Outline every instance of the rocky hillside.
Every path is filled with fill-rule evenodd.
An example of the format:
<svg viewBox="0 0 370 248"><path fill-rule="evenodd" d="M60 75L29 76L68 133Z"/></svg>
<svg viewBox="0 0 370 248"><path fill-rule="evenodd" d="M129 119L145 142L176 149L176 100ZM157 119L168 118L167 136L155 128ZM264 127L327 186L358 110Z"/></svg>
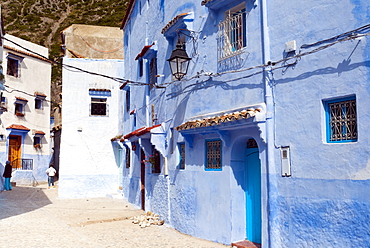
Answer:
<svg viewBox="0 0 370 248"><path fill-rule="evenodd" d="M29 41L48 47L50 50L50 58L57 60L60 56L60 31L73 24L80 24L95 25L119 27L128 4L128 0L115 1L113 0L14 0L4 1L0 0L5 32ZM61 90L61 68L56 65L53 66L52 87L52 101L55 97Z"/></svg>

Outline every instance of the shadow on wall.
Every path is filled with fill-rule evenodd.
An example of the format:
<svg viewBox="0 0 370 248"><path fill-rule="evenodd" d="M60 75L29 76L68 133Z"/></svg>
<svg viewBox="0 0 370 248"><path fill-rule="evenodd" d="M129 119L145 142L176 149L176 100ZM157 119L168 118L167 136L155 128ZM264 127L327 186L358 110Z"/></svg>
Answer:
<svg viewBox="0 0 370 248"><path fill-rule="evenodd" d="M18 187L13 187L12 191L5 191L0 194L1 207L0 216L0 220L3 219L33 211L40 208L53 203L49 199L44 193L42 189L38 188L30 187L22 187L16 186ZM32 204L29 204L29 201L32 201ZM27 204L23 203L27 202ZM9 205L9 207L6 206Z"/></svg>
<svg viewBox="0 0 370 248"><path fill-rule="evenodd" d="M318 75L338 74L339 77L343 72L353 71L351 70L353 70L360 67L366 67L370 68L370 61L366 61L352 64L350 64L350 61L345 61L344 59L344 61L338 64L337 68L331 67L321 68L314 71L311 71L303 73L295 77L294 77L279 79L275 81L275 85L277 84L293 82L298 82L296 81L302 80Z"/></svg>

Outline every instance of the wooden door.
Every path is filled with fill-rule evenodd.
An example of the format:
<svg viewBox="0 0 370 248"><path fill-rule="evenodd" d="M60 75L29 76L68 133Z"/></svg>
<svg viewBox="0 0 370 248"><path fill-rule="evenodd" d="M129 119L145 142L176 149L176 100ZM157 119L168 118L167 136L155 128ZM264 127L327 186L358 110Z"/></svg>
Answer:
<svg viewBox="0 0 370 248"><path fill-rule="evenodd" d="M141 149L141 160L140 158L141 164L141 206L142 210L145 210L145 161L144 163L145 157L145 153L143 149Z"/></svg>
<svg viewBox="0 0 370 248"><path fill-rule="evenodd" d="M9 142L8 159L10 162L13 168L21 168L21 136L10 135L9 138Z"/></svg>

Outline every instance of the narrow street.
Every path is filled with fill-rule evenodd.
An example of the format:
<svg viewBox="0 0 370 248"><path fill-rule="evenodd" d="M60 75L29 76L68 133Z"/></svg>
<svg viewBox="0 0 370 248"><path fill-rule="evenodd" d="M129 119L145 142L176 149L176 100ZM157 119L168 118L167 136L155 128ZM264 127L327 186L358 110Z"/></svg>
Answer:
<svg viewBox="0 0 370 248"><path fill-rule="evenodd" d="M195 238L181 233L165 225L142 228L132 223L131 217L138 216L144 212L137 209L126 201L122 199L106 198L80 199L58 199L56 188L48 189L46 185L40 185L36 187L13 187L13 191L4 191L0 193L0 204L1 208L0 217L0 247L15 248L28 247L33 248L44 247L82 247L86 248L95 247L192 247L229 247L224 245Z"/></svg>

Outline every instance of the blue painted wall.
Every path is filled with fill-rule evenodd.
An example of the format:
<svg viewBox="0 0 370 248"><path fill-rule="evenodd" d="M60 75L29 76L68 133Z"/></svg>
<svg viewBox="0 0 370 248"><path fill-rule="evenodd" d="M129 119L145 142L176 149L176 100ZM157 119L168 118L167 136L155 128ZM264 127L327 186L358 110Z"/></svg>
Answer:
<svg viewBox="0 0 370 248"><path fill-rule="evenodd" d="M148 83L147 73L139 77L137 56L145 45L156 44L151 48L157 52L158 72L157 84L166 88L152 88L131 83L122 90L124 95L129 88L131 96L129 110L123 112L123 135L134 131L133 119L136 115L136 128L152 126L151 109L153 104L157 118L154 124L162 124L165 129L165 149L162 153L162 174L152 174L150 168L146 168L146 182L145 203L146 209L156 212L171 225L180 231L191 235L226 244L246 238L245 171L246 164L244 151L248 139L253 138L257 143L261 162L262 228L262 247L332 247L343 245L370 246L367 220L370 214L369 195L365 190L370 182L368 155L369 140L366 135L369 123L368 107L370 71L369 38L345 41L301 58L293 66L285 66L295 59L260 69L244 69L263 64L263 58L277 62L288 55L284 52L286 42L295 40L299 51L300 46L324 40L368 24L370 4L366 1L354 1L344 0L334 3L330 1L268 1L265 13L263 7L264 1L221 1L220 5L201 6L200 1L183 1L167 4L163 1L142 1L137 1L130 19L125 27L125 77L133 82ZM236 64L232 59L223 64L217 61L217 24L224 19L225 10L244 2L248 12L247 23L248 45ZM357 142L337 144L327 144L324 100L356 94L359 138ZM192 58L185 80L172 81L167 60L174 48L175 38L168 33L164 35L160 32L173 18L182 13L190 13L180 25L193 31L194 40L187 38L186 51ZM198 117L221 115L223 111L241 109L249 106L260 106L263 112L260 119L242 124L234 122L227 126L216 126L208 129L196 128L190 133L193 139L191 143L173 128ZM131 166L123 171L123 193L128 200L140 207L140 146L149 155L150 135L132 138L123 142L131 148L134 141L138 149L131 152ZM227 143L222 142L222 171L208 171L204 170L205 140L223 138L219 130L227 130ZM281 177L281 150L282 146L290 146L292 177ZM179 170L180 155L177 146L178 142L186 142L186 166L184 170ZM307 52L319 47L313 46L301 50ZM169 172L165 173L165 156ZM127 103L122 96L125 109ZM267 14L264 24L263 13Z"/></svg>
<svg viewBox="0 0 370 248"><path fill-rule="evenodd" d="M365 189L370 187L368 146L370 141L366 134L368 129L369 115L367 110L369 106L369 94L368 87L370 67L369 60L369 37L343 42L313 54L305 56L298 60L297 64L283 70L274 70L272 80L274 86L276 146L290 146L291 152L292 178L280 178L278 170L271 174L270 180L273 193L269 203L271 210L271 245L278 243L285 247L334 247L353 246L366 247L370 245L368 217L370 213L369 194ZM296 40L298 48L303 45L327 39L360 27L369 24L369 1L344 1L334 4L330 1L321 1L313 6L311 2L295 1L289 3L289 13L286 12L286 5L269 1L269 11L268 20L270 25L271 59L275 61L282 58L285 42ZM323 101L356 95L358 142L326 143L327 126ZM330 40L325 43L301 50L307 52L336 40ZM275 164L280 165L280 154L276 153Z"/></svg>

